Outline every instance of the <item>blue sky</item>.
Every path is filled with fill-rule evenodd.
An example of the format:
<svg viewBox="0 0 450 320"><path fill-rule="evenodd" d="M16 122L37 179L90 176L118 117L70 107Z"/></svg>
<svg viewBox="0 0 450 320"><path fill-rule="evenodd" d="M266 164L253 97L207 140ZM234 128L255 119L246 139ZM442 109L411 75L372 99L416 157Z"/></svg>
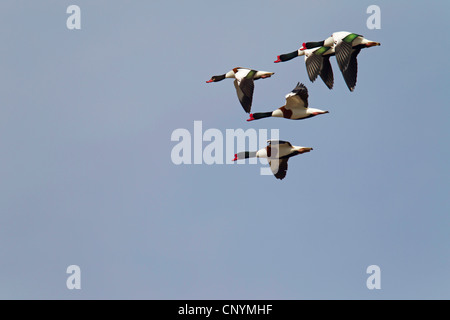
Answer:
<svg viewBox="0 0 450 320"><path fill-rule="evenodd" d="M0 299L450 299L449 169L447 84L449 42L445 38L450 4L443 2L373 1L232 1L222 2L200 1L47 1L31 2L7 0L0 3L2 38L0 53ZM280 129L280 138L298 145L314 147L314 151L291 159L285 181L259 175L259 165L173 165L171 133L180 127L192 131L195 120L201 120L205 129ZM332 62L335 78L334 90L328 90L320 80L309 82L302 58L274 65L276 55L293 51L306 41L318 41L341 29L356 32L383 45L360 52L358 82L353 93L348 90L333 57ZM301 81L309 88L309 106L330 110L330 114L302 121L271 119L250 122L240 106L231 80L206 85L211 76L239 66L275 72L274 77L256 82L252 111L269 111L284 105L284 96ZM66 289L66 268L73 263L81 268L82 290ZM66 8L73 3L81 7L81 30L66 29ZM374 264L381 267L381 290L366 289L366 268ZM381 30L366 29L367 7L373 3L381 7Z"/></svg>

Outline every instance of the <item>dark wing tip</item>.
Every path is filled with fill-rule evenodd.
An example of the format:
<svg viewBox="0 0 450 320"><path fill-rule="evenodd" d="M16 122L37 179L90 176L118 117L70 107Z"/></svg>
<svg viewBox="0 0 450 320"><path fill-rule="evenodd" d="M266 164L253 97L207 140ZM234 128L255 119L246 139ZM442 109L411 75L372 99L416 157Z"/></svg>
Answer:
<svg viewBox="0 0 450 320"><path fill-rule="evenodd" d="M347 68L351 58L352 52L352 44L343 41L337 45L335 49L335 54L338 65L342 73Z"/></svg>
<svg viewBox="0 0 450 320"><path fill-rule="evenodd" d="M309 96L307 87L302 83L299 82L296 87L291 92L300 97L300 99L304 101L304 104L306 108L308 105L308 98Z"/></svg>
<svg viewBox="0 0 450 320"><path fill-rule="evenodd" d="M311 82L314 82L317 78L321 71L323 67L323 56L321 55L312 54L307 58L305 63L308 75L309 78Z"/></svg>
<svg viewBox="0 0 450 320"><path fill-rule="evenodd" d="M325 59L324 57L323 66L323 67L321 71L320 76L321 77L323 81L330 90L333 88L334 82L334 77L332 68L330 62L329 56L328 55Z"/></svg>
<svg viewBox="0 0 450 320"><path fill-rule="evenodd" d="M274 175L277 179L282 180L286 177L287 173L288 166L287 163L288 163L287 160L281 160L280 162L279 160L279 165L277 173L274 174Z"/></svg>
<svg viewBox="0 0 450 320"><path fill-rule="evenodd" d="M345 81L350 91L353 92L355 88L357 82L357 78L358 66L357 57L361 49L355 49L357 50L353 50L347 69L342 72Z"/></svg>
<svg viewBox="0 0 450 320"><path fill-rule="evenodd" d="M305 91L307 92L308 89L307 88L303 83L298 82L296 86L292 91L293 93L297 94L298 92Z"/></svg>
<svg viewBox="0 0 450 320"><path fill-rule="evenodd" d="M252 104L252 98L248 96L243 96L243 97L240 101L241 104L246 113L250 113Z"/></svg>
<svg viewBox="0 0 450 320"><path fill-rule="evenodd" d="M242 106L247 113L250 113L251 109L253 96L254 88L254 82L252 78L250 79L246 78L242 79L240 84L239 87L243 95L239 100L240 100Z"/></svg>

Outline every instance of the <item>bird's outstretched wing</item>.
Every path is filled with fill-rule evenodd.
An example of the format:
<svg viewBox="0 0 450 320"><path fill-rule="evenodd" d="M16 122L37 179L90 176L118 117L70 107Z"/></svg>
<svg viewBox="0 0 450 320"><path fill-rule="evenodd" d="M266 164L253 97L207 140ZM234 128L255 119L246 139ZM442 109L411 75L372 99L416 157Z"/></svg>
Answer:
<svg viewBox="0 0 450 320"><path fill-rule="evenodd" d="M361 48L355 48L357 49L352 49L352 52L349 63L346 69L342 73L345 81L350 91L353 91L356 85L357 80L357 76L358 66L357 57L361 50Z"/></svg>
<svg viewBox="0 0 450 320"><path fill-rule="evenodd" d="M273 159L269 161L269 163L272 172L277 179L283 180L286 176L288 168L288 159Z"/></svg>
<svg viewBox="0 0 450 320"><path fill-rule="evenodd" d="M351 58L352 52L352 44L353 40L362 35L360 35L353 33L351 33L345 37L337 43L335 49L336 59L341 72L344 72L347 68L349 64Z"/></svg>
<svg viewBox="0 0 450 320"><path fill-rule="evenodd" d="M276 178L281 180L284 179L287 173L288 166L287 162L288 162L289 157L280 157L282 152L284 154L286 148L290 149L292 146L290 142L281 140L268 140L269 145L265 148L267 148L268 161L272 172Z"/></svg>
<svg viewBox="0 0 450 320"><path fill-rule="evenodd" d="M286 109L307 108L308 106L308 91L306 87L303 83L298 83L296 87L288 94L286 96L286 103L285 107Z"/></svg>
<svg viewBox="0 0 450 320"><path fill-rule="evenodd" d="M308 76L311 82L314 82L319 75L322 69L323 65L323 56L314 52L310 53L309 53L305 60L306 69L308 74Z"/></svg>
<svg viewBox="0 0 450 320"><path fill-rule="evenodd" d="M255 70L243 69L239 69L235 74L235 79L234 83L239 100L241 104L245 111L245 112L250 113L252 104L252 100L254 89L254 81L253 77L256 72Z"/></svg>
<svg viewBox="0 0 450 320"><path fill-rule="evenodd" d="M329 55L327 56L323 56L322 69L320 73L320 76L323 81L329 89L332 89L334 84L334 77L332 69L330 62L330 57Z"/></svg>

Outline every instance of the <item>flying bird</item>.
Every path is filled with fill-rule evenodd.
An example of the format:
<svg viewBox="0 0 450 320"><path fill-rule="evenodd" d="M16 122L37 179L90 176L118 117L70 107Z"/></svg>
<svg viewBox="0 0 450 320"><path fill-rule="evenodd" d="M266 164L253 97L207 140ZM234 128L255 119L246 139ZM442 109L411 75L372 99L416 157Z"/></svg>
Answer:
<svg viewBox="0 0 450 320"><path fill-rule="evenodd" d="M289 93L285 96L286 100L286 104L279 108L274 111L257 113L250 114L250 118L246 121L251 121L269 117L277 117L295 120L310 118L318 115L323 114L329 113L329 111L322 110L308 107L308 91L306 87L303 83L297 83L296 87Z"/></svg>
<svg viewBox="0 0 450 320"><path fill-rule="evenodd" d="M303 43L302 47L296 51L278 56L278 58L274 63L288 61L298 56L305 55L305 59L309 78L313 82L319 74L330 90L333 86L333 75L329 58L335 55L339 68L350 91L354 91L357 80L357 72L358 68L357 57L362 49L382 45L378 42L372 41L365 38L361 35L344 31L334 33L326 39L322 41Z"/></svg>
<svg viewBox="0 0 450 320"><path fill-rule="evenodd" d="M334 46L328 47L323 46L323 41L321 42L313 42L303 43L301 48L290 53L279 55L275 63L288 61L296 57L301 56L305 56L305 63L308 75L311 82L314 82L319 75L328 88L332 90L334 83L334 77L330 61L330 57L335 55Z"/></svg>
<svg viewBox="0 0 450 320"><path fill-rule="evenodd" d="M350 91L353 91L356 85L357 79L357 72L358 68L357 57L362 49L382 45L379 43L365 38L361 35L344 31L334 33L328 38L324 42L323 46L327 47L334 46L335 54L338 65L346 83Z"/></svg>
<svg viewBox="0 0 450 320"><path fill-rule="evenodd" d="M227 74L213 76L210 80L206 81L208 83L221 81L226 78L234 78L234 86L235 86L238 98L245 112L250 113L251 109L254 89L254 80L256 80L271 77L275 72L259 71L255 70L246 68L237 67L226 73Z"/></svg>
<svg viewBox="0 0 450 320"><path fill-rule="evenodd" d="M286 177L287 172L288 168L288 162L289 158L303 153L310 152L313 148L297 146L293 146L290 142L279 140L268 140L268 145L264 148L258 151L254 151L250 152L248 151L237 153L233 161L244 159L257 157L258 158L267 158L272 172L277 179L282 180Z"/></svg>

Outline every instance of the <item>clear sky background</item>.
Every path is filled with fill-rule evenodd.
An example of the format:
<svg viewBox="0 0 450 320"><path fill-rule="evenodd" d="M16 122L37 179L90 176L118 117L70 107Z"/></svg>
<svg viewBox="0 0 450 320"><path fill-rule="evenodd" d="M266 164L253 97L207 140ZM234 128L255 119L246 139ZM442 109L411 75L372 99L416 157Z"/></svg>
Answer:
<svg viewBox="0 0 450 320"><path fill-rule="evenodd" d="M0 299L450 299L449 113L449 58L448 23L450 4L444 1L52 1L4 1L0 3L1 44L0 53ZM194 120L203 120L203 129L280 129L280 138L298 145L313 147L314 151L291 159L285 181L259 175L261 165L174 165L171 160L172 131L181 127L193 131ZM329 91L319 78L314 84L308 80L303 58L274 65L275 56L296 50L303 41L319 41L340 30L356 32L383 45L361 51L357 86L353 94L348 90L333 57L335 88ZM300 122L274 118L250 122L239 103L231 80L206 85L212 75L221 74L239 66L275 72L274 77L256 82L252 111L270 111L284 105L284 96L301 81L309 88L310 106L330 110L329 114ZM73 264L81 266L81 290L66 289L66 268ZM366 289L366 268L374 264L381 267L381 290ZM67 7L73 3L81 7L81 30L66 29ZM381 7L381 30L366 29L367 7L373 3Z"/></svg>

